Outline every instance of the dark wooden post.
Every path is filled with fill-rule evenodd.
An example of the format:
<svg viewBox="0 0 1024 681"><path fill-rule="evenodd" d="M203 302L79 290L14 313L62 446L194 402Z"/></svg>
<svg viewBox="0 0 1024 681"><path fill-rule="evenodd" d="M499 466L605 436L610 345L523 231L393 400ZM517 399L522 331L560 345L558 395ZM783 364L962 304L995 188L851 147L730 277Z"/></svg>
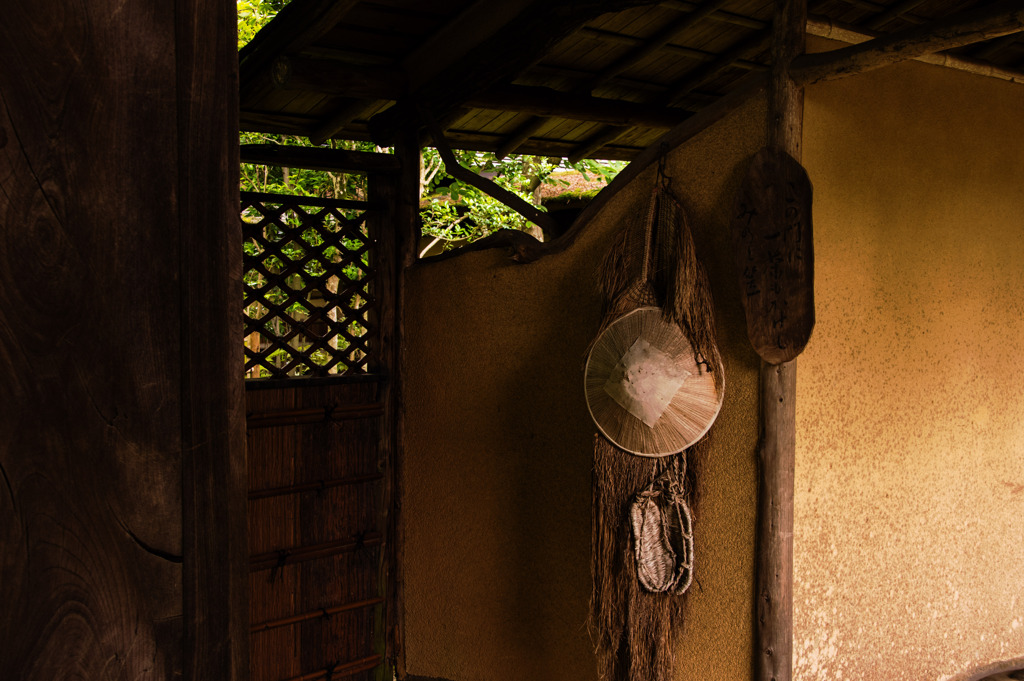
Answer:
<svg viewBox="0 0 1024 681"><path fill-rule="evenodd" d="M790 681L792 673L792 612L793 504L795 431L796 359L778 364L760 361L762 438L759 454L758 546L757 561L757 634L756 681ZM789 73L791 61L805 50L806 0L777 0L772 47L773 68L768 93L768 148L774 151L784 151L798 161L801 157L803 90L794 84Z"/></svg>
<svg viewBox="0 0 1024 681"><path fill-rule="evenodd" d="M186 0L175 2L175 68L177 76L177 196L180 260L182 535L183 564L184 678L188 681L242 681L249 677L247 502L242 323L242 245L239 199L237 8L230 0ZM144 156L154 144L138 129L131 141Z"/></svg>
<svg viewBox="0 0 1024 681"><path fill-rule="evenodd" d="M244 438L241 396L240 243L237 196L236 9L232 2L124 3L108 0L79 3L39 0L6 5L0 32L0 139L0 417L0 676L21 681L47 681L58 678L240 681L246 674Z"/></svg>
<svg viewBox="0 0 1024 681"><path fill-rule="evenodd" d="M403 611L404 585L403 557L404 547L404 521L400 510L403 492L405 403L402 378L405 374L404 356L406 290L405 271L417 261L420 236L419 210L420 192L421 152L417 141L415 129L410 127L404 131L395 146L395 152L402 164L397 177L393 179L394 187L388 214L394 231L395 322L393 379L390 400L393 418L389 421L394 427L390 489L388 508L390 545L388 555L391 572L388 582L388 658L399 678L406 678Z"/></svg>

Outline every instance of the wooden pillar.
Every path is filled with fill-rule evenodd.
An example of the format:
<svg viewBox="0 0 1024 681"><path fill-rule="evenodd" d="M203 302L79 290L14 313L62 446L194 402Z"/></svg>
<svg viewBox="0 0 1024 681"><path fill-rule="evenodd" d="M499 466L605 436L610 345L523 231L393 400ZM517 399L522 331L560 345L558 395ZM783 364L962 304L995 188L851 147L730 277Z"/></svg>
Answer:
<svg viewBox="0 0 1024 681"><path fill-rule="evenodd" d="M178 0L174 3L177 134L176 166L179 249L182 509L184 673L185 681L243 681L249 678L247 495L242 324L242 243L239 196L237 7L231 0ZM142 130L135 130L131 143L140 155L148 154L153 145Z"/></svg>
<svg viewBox="0 0 1024 681"><path fill-rule="evenodd" d="M762 439L759 451L758 545L757 562L757 630L756 681L790 681L792 674L793 499L795 444L796 359L778 364L771 364L762 359L760 374ZM772 47L773 65L768 93L768 148L774 151L784 151L799 162L801 157L803 90L792 82L789 71L791 62L805 50L806 0L777 0Z"/></svg>
<svg viewBox="0 0 1024 681"><path fill-rule="evenodd" d="M244 438L241 397L240 248L237 194L236 9L229 0L140 3L39 1L6 5L0 36L0 106L0 372L4 377L0 413L0 677L28 681L74 678L161 681L166 679L240 681L246 674Z"/></svg>
<svg viewBox="0 0 1024 681"><path fill-rule="evenodd" d="M394 417L392 421L394 430L391 487L388 509L390 514L389 531L391 541L389 555L391 574L388 583L388 657L399 679L406 678L404 639L404 522L401 512L404 483L404 452L405 400L403 380L406 374L405 348L406 270L416 263L421 232L419 215L421 155L415 129L410 126L395 144L395 153L402 165L395 181L390 215L395 236L395 347L391 401Z"/></svg>

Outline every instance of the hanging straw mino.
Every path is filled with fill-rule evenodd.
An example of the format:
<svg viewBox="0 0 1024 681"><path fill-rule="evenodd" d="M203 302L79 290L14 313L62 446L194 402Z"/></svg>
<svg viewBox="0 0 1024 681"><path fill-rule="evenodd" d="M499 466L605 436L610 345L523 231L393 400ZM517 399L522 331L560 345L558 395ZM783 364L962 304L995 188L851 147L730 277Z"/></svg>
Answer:
<svg viewBox="0 0 1024 681"><path fill-rule="evenodd" d="M600 435L595 438L593 481L592 532L592 568L593 586L589 623L596 650L600 677L608 681L671 681L673 666L673 632L681 623L682 600L669 591L653 593L645 589L639 578L632 535L631 508L638 492L649 488L667 464L686 470L684 486L696 506L696 464L709 453L709 436L704 437L685 451L659 460L626 454ZM707 278L697 258L682 206L669 189L660 172L646 212L627 224L605 259L600 272L600 289L607 302L601 332L629 311L645 306L659 306L666 320L679 325L689 341L698 362L702 361L722 389L722 364L715 342L713 309Z"/></svg>

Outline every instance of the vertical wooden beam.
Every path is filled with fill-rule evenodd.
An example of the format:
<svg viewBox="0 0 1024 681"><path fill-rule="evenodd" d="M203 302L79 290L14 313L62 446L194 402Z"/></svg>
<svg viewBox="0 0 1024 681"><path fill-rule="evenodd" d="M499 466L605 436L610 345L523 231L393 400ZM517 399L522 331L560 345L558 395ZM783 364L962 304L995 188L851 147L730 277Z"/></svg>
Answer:
<svg viewBox="0 0 1024 681"><path fill-rule="evenodd" d="M392 438L392 456L390 472L390 495L387 501L389 542L388 555L390 573L388 581L387 604L388 638L387 657L399 679L407 678L404 642L404 520L401 511L404 483L404 452L405 400L403 379L406 374L405 359L405 322L406 293L405 278L406 270L416 262L420 233L419 217L421 154L415 127L409 126L402 130L395 146L395 153L401 161L401 170L392 180L394 184L392 200L389 216L394 236L394 347L390 399Z"/></svg>
<svg viewBox="0 0 1024 681"><path fill-rule="evenodd" d="M757 630L756 681L790 681L792 673L793 501L795 444L796 359L776 365L760 361L762 438L759 454L758 538L756 600ZM777 0L772 42L772 69L768 93L768 148L786 152L799 161L801 157L803 90L794 84L789 73L790 63L805 50L806 0Z"/></svg>
<svg viewBox="0 0 1024 681"><path fill-rule="evenodd" d="M236 5L229 0L183 0L175 3L175 23L178 127L177 154L180 261L181 426L184 638L184 680L242 681L248 678L248 603L246 470L241 311L242 245L238 190L239 154L238 145Z"/></svg>

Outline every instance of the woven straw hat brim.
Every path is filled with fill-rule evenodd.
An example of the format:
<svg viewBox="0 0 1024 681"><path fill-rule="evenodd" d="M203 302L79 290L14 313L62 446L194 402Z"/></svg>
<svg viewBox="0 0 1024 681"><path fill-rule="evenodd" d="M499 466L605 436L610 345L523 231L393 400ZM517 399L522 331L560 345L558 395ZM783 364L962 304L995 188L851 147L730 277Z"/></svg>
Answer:
<svg viewBox="0 0 1024 681"><path fill-rule="evenodd" d="M706 366L697 364L692 348L685 335L677 325L664 320L658 307L641 307L617 319L603 331L593 345L587 360L584 376L586 402L591 415L600 432L619 448L636 455L652 457L666 456L684 450L705 435L718 415L722 404L724 381L718 386ZM662 375L653 377L656 387L662 390L664 399L651 398L632 402L621 395L636 388L621 386L625 360L638 354L637 348L645 349L654 360L640 370L653 365ZM638 416L642 411L648 422ZM666 390L673 390L669 400ZM628 402L631 410L622 404Z"/></svg>

